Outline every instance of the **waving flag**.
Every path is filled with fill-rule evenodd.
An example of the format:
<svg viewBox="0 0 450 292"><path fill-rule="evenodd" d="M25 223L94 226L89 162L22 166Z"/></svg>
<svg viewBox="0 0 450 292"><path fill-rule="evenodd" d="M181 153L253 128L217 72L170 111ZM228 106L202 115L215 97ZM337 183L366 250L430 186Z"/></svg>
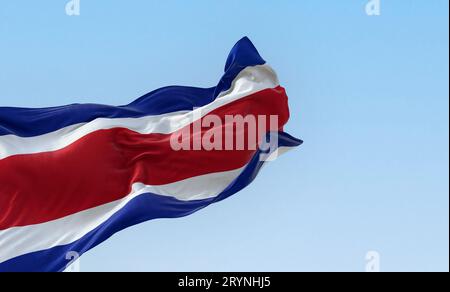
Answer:
<svg viewBox="0 0 450 292"><path fill-rule="evenodd" d="M76 104L53 108L33 109L0 107L0 271L62 271L68 263L65 255L74 251L80 255L104 241L120 230L147 220L158 218L172 218L185 216L226 198L241 190L251 182L267 159L278 153L299 145L301 141L281 131L289 118L287 97L274 72L260 56L250 40L244 37L233 48L226 63L225 72L216 87L206 89L176 86L162 88L147 94L125 106L111 106L92 104ZM244 148L237 146L239 134L250 137L252 128L249 123L240 128L234 124L240 118L229 120L233 117L255 117L257 128L261 135L254 141L248 140ZM265 143L267 137L276 137L276 147L260 147ZM230 134L234 140L230 143L226 141ZM268 123L277 117L277 124ZM202 144L209 141L214 147Z"/></svg>

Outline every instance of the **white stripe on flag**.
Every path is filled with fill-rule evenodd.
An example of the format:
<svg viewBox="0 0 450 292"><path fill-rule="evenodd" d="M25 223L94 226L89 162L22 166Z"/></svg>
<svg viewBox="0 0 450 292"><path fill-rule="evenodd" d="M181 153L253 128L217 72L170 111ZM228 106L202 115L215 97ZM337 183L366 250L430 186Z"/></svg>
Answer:
<svg viewBox="0 0 450 292"><path fill-rule="evenodd" d="M23 254L51 248L57 246L69 244L79 239L99 226L133 199L142 194L151 193L159 195L172 197L179 200L186 201L205 199L215 197L227 187L241 172L243 168L231 171L216 173L212 173L205 175L195 177L165 185L153 186L137 183L133 184L131 193L119 200L86 210L55 220L39 224L20 227L14 227L0 232L0 263Z"/></svg>
<svg viewBox="0 0 450 292"><path fill-rule="evenodd" d="M99 118L87 123L82 123L66 127L53 132L38 136L32 137L21 137L13 135L0 136L0 160L10 156L24 154L31 154L54 151L62 149L68 146L83 137L98 130L117 128L125 128L143 134L157 133L166 134L172 133L188 125L193 122L194 118L199 118L227 104L265 89L275 88L279 85L276 73L267 65L259 65L243 69L233 82L231 89L211 103L194 111L182 112L176 112L160 115L137 118L119 118L115 119Z"/></svg>

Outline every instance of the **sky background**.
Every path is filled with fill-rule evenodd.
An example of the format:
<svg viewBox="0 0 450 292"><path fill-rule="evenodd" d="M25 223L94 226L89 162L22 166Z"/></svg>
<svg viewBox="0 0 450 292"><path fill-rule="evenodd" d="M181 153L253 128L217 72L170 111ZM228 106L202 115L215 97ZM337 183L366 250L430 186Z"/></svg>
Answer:
<svg viewBox="0 0 450 292"><path fill-rule="evenodd" d="M85 102L119 105L126 104L149 91L166 85L215 86L221 76L228 52L241 37L248 36L277 73L290 98L291 119L285 131L306 141L303 145L267 166L252 185L230 198L185 218L149 221L121 232L81 258L81 271L365 271L365 254L373 249L379 253L382 271L449 271L449 77L448 0L381 0L381 15L369 17L365 12L366 0L217 1L81 0L81 16L65 15L66 0L47 1L1 0L0 5L0 106L43 107Z"/></svg>

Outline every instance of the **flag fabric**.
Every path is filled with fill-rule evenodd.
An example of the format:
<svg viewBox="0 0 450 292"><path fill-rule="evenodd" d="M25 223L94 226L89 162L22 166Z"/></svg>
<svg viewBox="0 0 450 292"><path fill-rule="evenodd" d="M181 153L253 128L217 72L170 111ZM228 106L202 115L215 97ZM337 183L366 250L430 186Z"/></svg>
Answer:
<svg viewBox="0 0 450 292"><path fill-rule="evenodd" d="M262 154L272 155L300 145L303 142L283 132L283 127L289 119L288 101L284 88L280 86L276 74L264 61L248 38L243 38L233 48L227 60L224 74L216 87L201 88L174 86L159 89L145 95L125 106L112 106L93 104L74 104L65 106L39 109L0 107L0 271L63 271L68 264L67 253L74 252L81 255L104 241L122 229L154 218L175 218L185 216L226 198L241 190L250 183L267 160L260 158ZM226 115L244 116L278 116L277 129L269 125L265 134L275 135L277 139L276 149L215 149L174 149L172 137L186 132L191 145L206 135L209 129L186 131L194 128L195 121L204 121L213 116L225 122L217 128L226 128ZM258 147L263 142L258 138Z"/></svg>

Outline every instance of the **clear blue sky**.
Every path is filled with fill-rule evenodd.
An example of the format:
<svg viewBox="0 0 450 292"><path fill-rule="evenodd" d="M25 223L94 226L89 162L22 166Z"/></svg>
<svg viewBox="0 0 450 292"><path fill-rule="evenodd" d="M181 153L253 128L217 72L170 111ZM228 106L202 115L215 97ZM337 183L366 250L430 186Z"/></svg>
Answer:
<svg viewBox="0 0 450 292"><path fill-rule="evenodd" d="M449 117L448 0L381 0L381 17L368 17L363 9L368 0L238 1L159 1L137 0L131 1L81 0L81 16L75 17L65 16L66 0L38 1L6 0L0 2L0 106L42 107L81 102L125 104L147 92L166 85L214 86L220 77L228 51L237 40L246 35L250 37L263 56L276 70L290 97L291 119L286 131L305 140L305 144L264 169L251 186L229 199L185 218L151 221L121 232L82 258L81 269L85 271L115 270L169 271L364 271L366 251L375 250L381 254L381 269L385 271L425 271L449 269Z"/></svg>

